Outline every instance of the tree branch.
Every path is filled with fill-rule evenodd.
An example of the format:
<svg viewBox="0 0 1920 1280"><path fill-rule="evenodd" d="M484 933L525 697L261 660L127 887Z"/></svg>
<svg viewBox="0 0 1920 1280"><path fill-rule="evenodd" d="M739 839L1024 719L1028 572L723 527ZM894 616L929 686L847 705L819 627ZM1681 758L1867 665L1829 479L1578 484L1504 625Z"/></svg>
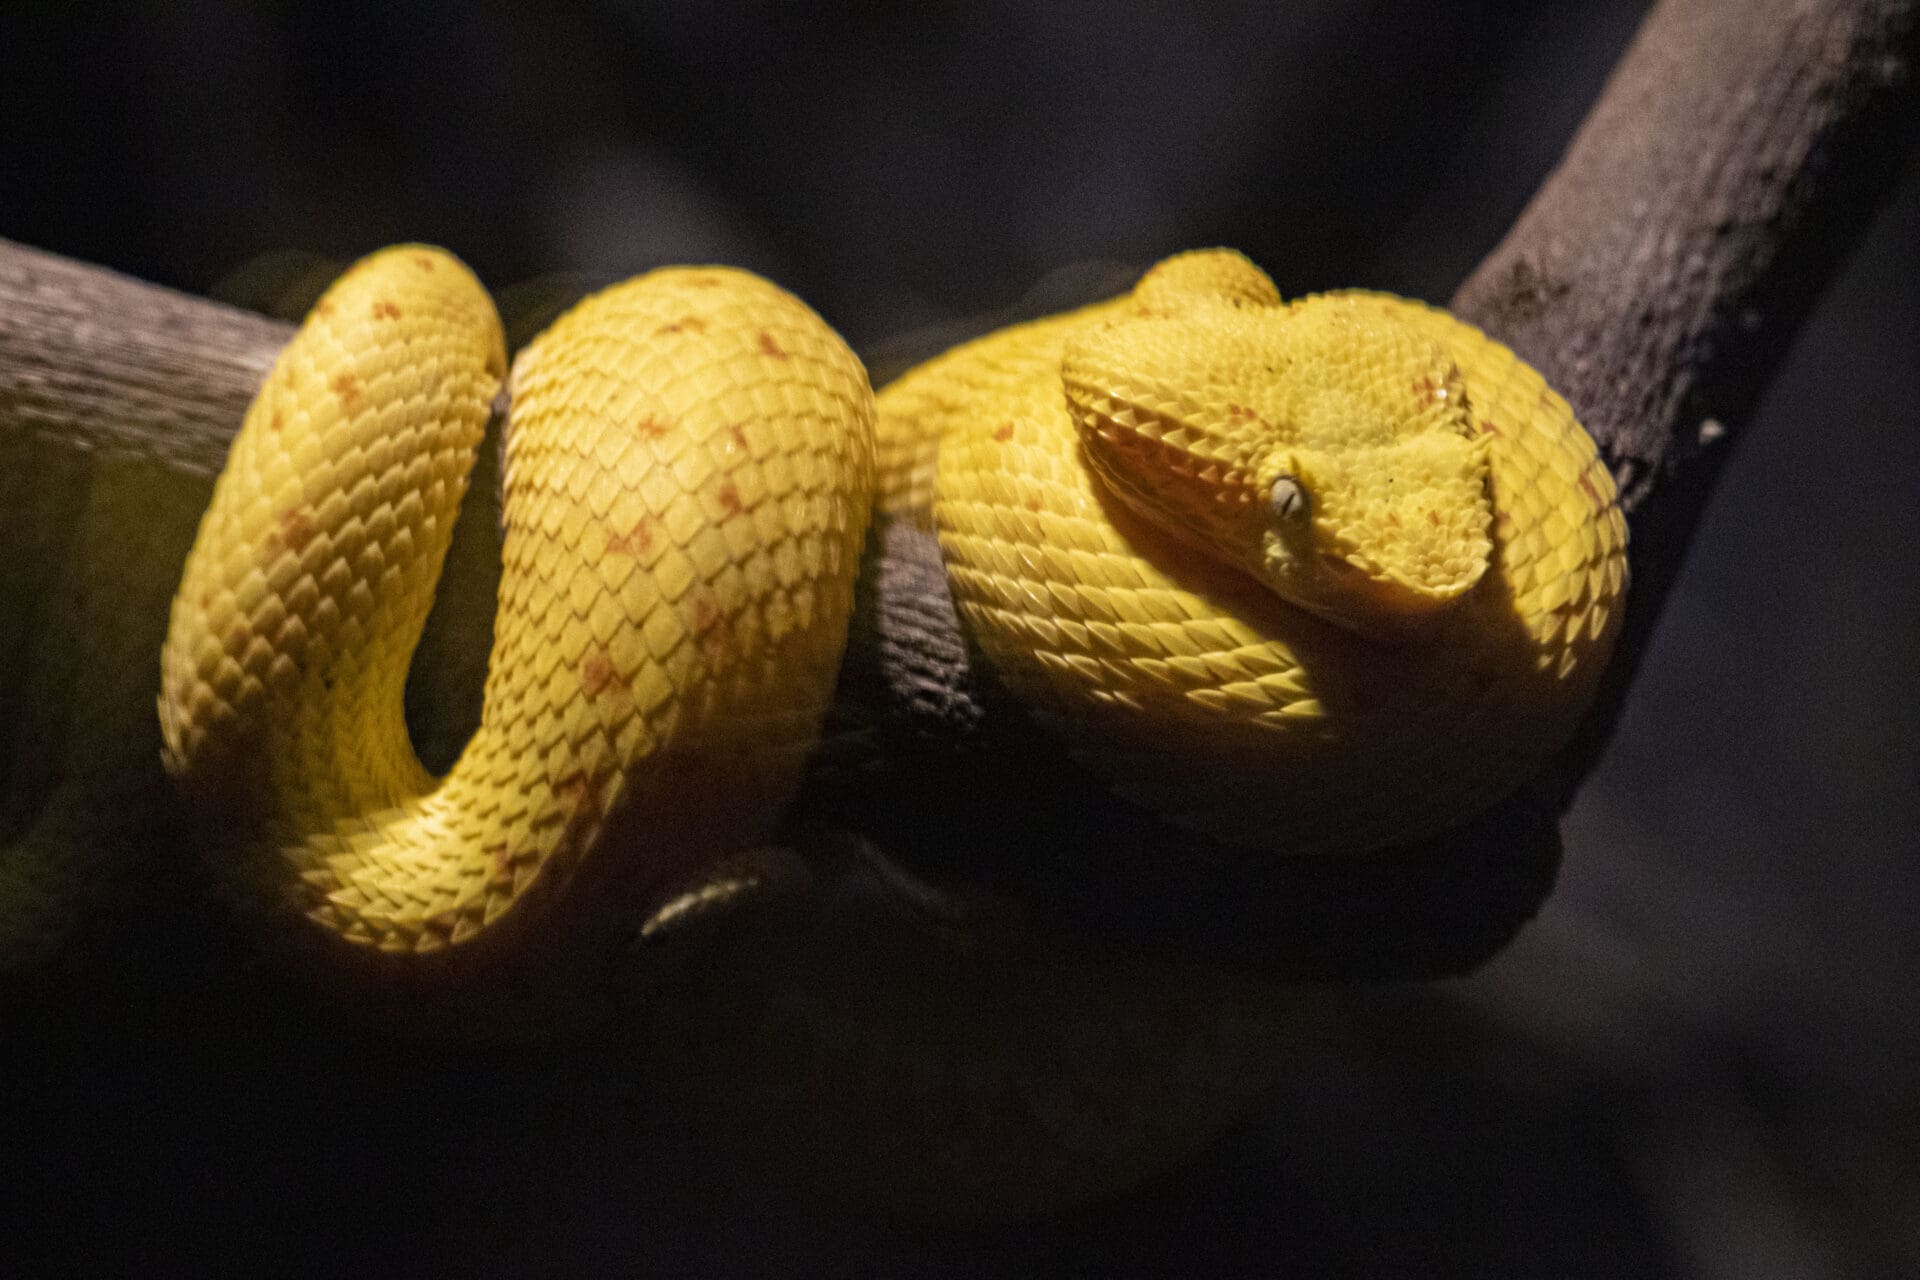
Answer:
<svg viewBox="0 0 1920 1280"><path fill-rule="evenodd" d="M1449 307L1514 348L1570 400L1614 471L1631 521L1633 582L1617 660L1585 731L1564 756L1558 782L1563 806L1607 739L1723 463L1807 314L1897 179L1915 144L1920 22L1914 0L1669 0L1652 11L1559 165L1505 238L1456 293Z"/></svg>
<svg viewBox="0 0 1920 1280"><path fill-rule="evenodd" d="M137 281L122 275L0 239L0 433L33 434L85 452L114 451L149 458L180 474L205 478L216 475L255 391L294 328L282 322Z"/></svg>

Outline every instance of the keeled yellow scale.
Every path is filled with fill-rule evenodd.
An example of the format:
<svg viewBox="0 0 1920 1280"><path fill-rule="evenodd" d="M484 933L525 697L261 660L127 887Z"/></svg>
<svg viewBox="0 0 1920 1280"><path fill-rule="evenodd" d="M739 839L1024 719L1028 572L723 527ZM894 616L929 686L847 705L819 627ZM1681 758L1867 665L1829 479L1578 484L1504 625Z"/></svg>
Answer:
<svg viewBox="0 0 1920 1280"><path fill-rule="evenodd" d="M465 976L478 1006L511 1005L510 984L560 981L564 957L587 963L640 918L636 894L702 859L761 837L789 797L837 674L872 484L872 402L863 367L838 337L799 300L750 274L721 268L661 270L589 297L525 350L514 365L504 471L504 566L481 727L446 778L428 778L408 744L400 696L477 446L505 369L501 333L491 302L466 267L439 250L404 245L361 261L328 291L270 374L237 439L174 600L160 706L170 765L220 823L223 872L248 904L305 919L307 941L343 962L422 972L442 991Z"/></svg>
<svg viewBox="0 0 1920 1280"><path fill-rule="evenodd" d="M642 889L764 832L790 794L838 669L874 473L873 406L859 362L805 305L759 279L726 269L664 270L595 295L531 345L515 366L507 441L504 570L482 727L446 779L429 779L408 744L399 697L477 444L504 371L498 319L472 274L441 251L403 246L361 262L329 291L265 384L235 445L177 595L163 661L161 712L171 766L223 824L226 874L246 902L308 921L307 939L341 960L425 974L438 999L464 974L480 1006L513 1004L507 990L634 928ZM1474 811L1534 772L1583 712L1619 622L1626 536L1610 478L1564 402L1509 351L1440 312L1382 295L1344 294L1287 305L1305 317L1336 308L1361 330L1392 330L1400 363L1335 348L1350 397L1449 422L1486 475L1469 486L1476 507L1426 560L1471 586L1391 644L1283 602L1246 562L1204 553L1194 528L1160 529L1084 466L1086 414L1160 413L1225 502L1264 464L1219 442L1314 401L1316 382L1218 404L1180 390L1177 369L1132 370L1085 340L1140 318L1281 305L1268 280L1235 254L1170 259L1126 298L988 336L912 371L880 397L878 500L894 515L937 522L960 612L991 664L1119 792L1225 840L1289 850L1352 851L1420 837ZM1397 562L1367 541L1400 509L1372 494L1326 545L1364 571ZM1321 451L1308 487L1377 463L1353 463L1336 425L1282 441ZM1062 364L1077 342L1086 358L1079 428L1068 408ZM1463 576L1450 559L1465 544L1486 570ZM1214 378L1240 375L1200 341ZM1342 508L1323 487L1317 514ZM1358 443L1382 448L1377 421Z"/></svg>
<svg viewBox="0 0 1920 1280"><path fill-rule="evenodd" d="M937 525L960 615L996 672L1118 791L1181 823L1237 843L1297 852L1353 852L1419 838L1470 815L1526 780L1563 743L1587 705L1618 626L1626 581L1625 530L1611 478L1564 400L1507 349L1441 311L1385 295L1345 293L1283 305L1268 279L1237 253L1209 252L1170 258L1125 298L989 335L910 371L878 396L884 509ZM1479 536L1484 567L1462 596L1445 598L1407 634L1324 618L1285 602L1240 559L1200 549L1226 540L1199 529L1205 503L1186 497L1179 525L1159 526L1094 476L1061 376L1069 353L1131 322L1267 307L1392 336L1312 354L1281 389L1262 388L1259 369L1222 355L1238 338L1182 340L1196 372L1184 389L1174 368L1099 367L1096 401L1131 420L1146 415L1200 456L1214 490L1231 496L1227 440L1263 414L1276 418L1276 444L1305 442L1342 463L1338 427L1311 436L1301 421L1318 397L1403 408L1408 418L1434 419L1445 396L1464 394L1466 412L1451 419L1485 474L1469 486L1447 478L1456 462L1429 466L1431 501L1471 501L1468 512L1412 507L1448 533L1428 559L1438 578L1461 577L1459 548ZM1376 494L1328 493L1314 511L1316 545L1356 566L1421 563L1369 539L1391 531ZM1355 419L1347 468L1380 485L1382 423ZM1201 393L1236 378L1251 382L1240 403ZM1334 529L1324 511L1362 513ZM1156 477L1136 470L1129 483L1150 488Z"/></svg>

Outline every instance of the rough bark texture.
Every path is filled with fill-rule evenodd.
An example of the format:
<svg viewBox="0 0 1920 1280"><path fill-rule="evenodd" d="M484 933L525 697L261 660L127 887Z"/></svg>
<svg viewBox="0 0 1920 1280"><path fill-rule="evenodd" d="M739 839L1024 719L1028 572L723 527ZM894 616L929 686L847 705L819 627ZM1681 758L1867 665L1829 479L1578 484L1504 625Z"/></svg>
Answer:
<svg viewBox="0 0 1920 1280"><path fill-rule="evenodd" d="M966 653L931 540L904 529L880 529L836 713L835 738L813 791L814 812L868 828L960 903L1017 901L1040 917L1134 943L1160 944L1287 973L1420 975L1459 970L1490 954L1530 915L1550 887L1559 854L1554 817L1604 740L1727 448L1810 304L1886 189L1912 139L1916 14L1912 0L1670 0L1656 7L1561 165L1505 240L1455 296L1454 310L1515 347L1570 398L1616 470L1632 522L1635 583L1613 686L1555 777L1435 843L1329 866L1229 854L1114 804L1095 783L1064 766ZM128 450L187 477L214 471L253 387L289 331L272 322L0 241L0 433L55 439L82 450ZM472 621L448 652L485 654ZM468 511L468 538L493 523ZM480 483L473 502L490 506L491 485Z"/></svg>
<svg viewBox="0 0 1920 1280"><path fill-rule="evenodd" d="M1511 346L1570 399L1616 474L1631 521L1634 585L1613 678L1583 736L1566 755L1559 782L1562 804L1599 755L1720 468L1804 318L1895 180L1919 136L1915 68L1920 55L1920 7L1908 0L1757 0L1739 5L1692 0L1655 7L1556 171L1508 234L1456 293L1449 307Z"/></svg>
<svg viewBox="0 0 1920 1280"><path fill-rule="evenodd" d="M293 327L254 314L174 292L13 243L0 241L0 432L37 434L85 451L114 450L151 458L185 475L207 477L216 474L253 394Z"/></svg>

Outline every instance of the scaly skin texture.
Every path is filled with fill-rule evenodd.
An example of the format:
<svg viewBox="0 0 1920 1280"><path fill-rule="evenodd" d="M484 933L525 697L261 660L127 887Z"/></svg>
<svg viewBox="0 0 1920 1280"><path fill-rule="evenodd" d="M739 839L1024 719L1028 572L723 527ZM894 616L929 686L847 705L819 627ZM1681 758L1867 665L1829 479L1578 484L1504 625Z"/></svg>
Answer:
<svg viewBox="0 0 1920 1280"><path fill-rule="evenodd" d="M1218 251L1169 258L1124 298L985 336L907 373L878 396L883 502L890 513L937 526L957 607L995 674L1115 789L1178 822L1236 844L1294 852L1354 852L1420 839L1471 815L1527 780L1564 741L1588 703L1621 618L1626 532L1611 479L1565 402L1503 347L1438 310L1382 295L1345 292L1283 305L1268 279L1240 255ZM1273 509L1278 481L1291 492L1284 513Z"/></svg>
<svg viewBox="0 0 1920 1280"><path fill-rule="evenodd" d="M1509 355L1464 327L1408 302L1360 296L1281 307L1267 280L1234 254L1188 255L1154 272L1127 298L982 338L906 376L882 395L878 433L861 367L811 313L770 285L730 271L663 271L588 300L517 361L505 467L505 566L481 730L444 780L425 777L400 724L400 687L500 366L498 331L483 292L452 258L409 247L374 257L336 284L262 389L189 559L162 665L167 761L212 815L234 895L355 977L361 1004L402 992L415 1019L526 1023L527 1011L622 956L659 889L692 881L690 916L762 864L721 860L763 839L787 797L834 680L869 496L897 516L939 524L960 609L993 669L1116 786L1181 820L1262 844L1346 850L1418 834L1514 785L1577 715L1611 638L1624 571L1611 487L1564 405ZM702 941L668 907L641 943L639 1000L656 1058L725 1135L793 1185L872 1208L959 1218L1009 1215L1099 1195L1168 1166L1234 1115L1304 1031L1297 994L1204 968L1106 955L1058 938L982 958L843 905Z"/></svg>
<svg viewBox="0 0 1920 1280"><path fill-rule="evenodd" d="M1617 619L1624 535L1609 480L1564 404L1508 354L1470 329L1413 303L1363 296L1282 308L1270 282L1236 254L1189 254L1156 270L1128 297L988 335L908 373L879 394L880 503L892 517L940 528L954 592L975 644L1001 676L1125 793L1256 841L1351 849L1419 830L1516 782L1578 713ZM737 1143L757 1172L863 1210L971 1220L1031 1213L1113 1193L1186 1157L1277 1079L1316 1034L1313 993L1198 966L1000 939L964 957L835 905L786 923L740 930L671 964L651 1006L655 1053L710 1129ZM1279 472L1295 475L1308 504L1277 529L1264 516ZM1322 547L1358 569L1325 570L1316 560ZM1484 751L1466 763L1437 759L1450 749ZM1292 364L1293 378L1247 377ZM1149 522L1175 511L1166 535Z"/></svg>
<svg viewBox="0 0 1920 1280"><path fill-rule="evenodd" d="M447 776L432 780L415 759L402 717L401 689L505 360L499 323L481 285L441 251L406 245L365 259L333 285L275 367L239 434L185 570L162 659L161 715L169 766L216 822L222 872L238 898L341 967L385 970L388 994L414 988L442 1012L512 1018L615 950L641 918L637 896L690 866L763 837L789 798L838 668L872 482L871 395L860 362L804 304L756 277L725 269L662 270L589 297L516 360L504 463L504 567L481 726Z"/></svg>
<svg viewBox="0 0 1920 1280"><path fill-rule="evenodd" d="M346 962L422 976L421 990L484 986L493 1011L565 978L559 959L632 929L635 896L766 836L788 800L833 684L868 503L938 525L960 614L992 668L1086 764L1167 817L1235 843L1293 851L1352 852L1420 838L1474 813L1534 772L1583 711L1619 620L1626 535L1609 477L1564 402L1506 350L1442 313L1386 296L1344 293L1283 305L1269 280L1241 256L1217 250L1169 258L1122 299L983 337L907 374L879 397L876 477L871 401L858 360L803 304L752 276L718 269L661 271L590 298L529 347L515 366L505 460L505 566L482 727L445 779L428 778L408 742L399 695L504 361L499 324L480 284L447 254L411 245L374 255L337 282L274 368L237 440L176 596L163 662L161 713L169 766L220 822L227 877L245 904L306 921L300 937Z"/></svg>

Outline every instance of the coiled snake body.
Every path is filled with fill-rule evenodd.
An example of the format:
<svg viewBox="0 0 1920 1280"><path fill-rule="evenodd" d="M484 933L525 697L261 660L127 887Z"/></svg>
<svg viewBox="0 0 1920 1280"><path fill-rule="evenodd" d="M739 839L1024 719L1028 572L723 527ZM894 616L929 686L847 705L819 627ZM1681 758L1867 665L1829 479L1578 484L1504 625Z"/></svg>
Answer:
<svg viewBox="0 0 1920 1280"><path fill-rule="evenodd" d="M227 881L333 958L508 1003L511 978L633 929L635 900L673 874L765 837L788 798L834 685L869 507L938 527L956 601L978 650L1074 753L1127 795L1225 840L1286 850L1359 850L1434 832L1524 781L1583 711L1619 619L1625 533L1610 478L1563 401L1501 346L1419 304L1357 293L1283 304L1258 270L1234 253L1185 254L1160 265L1127 297L971 342L905 376L875 402L853 353L798 300L751 275L723 269L665 269L595 295L559 321L515 362L504 468L504 569L481 728L446 778L427 777L406 740L400 693L475 450L506 368L498 319L472 274L445 253L409 245L367 258L332 287L274 368L237 439L174 601L159 700L169 766L222 825Z"/></svg>

